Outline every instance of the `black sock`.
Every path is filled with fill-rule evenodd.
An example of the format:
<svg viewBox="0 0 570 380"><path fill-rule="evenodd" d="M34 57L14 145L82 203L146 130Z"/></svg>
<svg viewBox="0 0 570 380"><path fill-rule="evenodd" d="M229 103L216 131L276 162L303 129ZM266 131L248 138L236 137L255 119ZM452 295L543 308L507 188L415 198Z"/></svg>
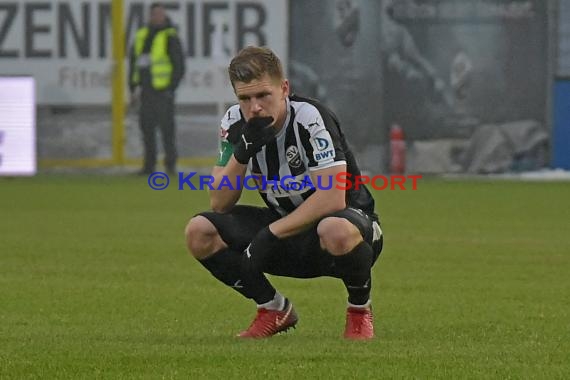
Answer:
<svg viewBox="0 0 570 380"><path fill-rule="evenodd" d="M373 260L373 254L372 249L369 244L363 241L359 244L351 251L343 256L334 256L335 265L336 269L344 283L348 292L348 302L355 305L363 305L369 300L372 282L371 275L371 268Z"/></svg>
<svg viewBox="0 0 570 380"><path fill-rule="evenodd" d="M276 289L272 286L263 273L257 260L253 260L245 254L242 255L241 272L244 284L248 289L251 294L251 298L259 305L272 301L276 293Z"/></svg>
<svg viewBox="0 0 570 380"><path fill-rule="evenodd" d="M253 298L253 294L242 279L241 267L243 254L240 252L234 251L228 248L225 248L202 260L198 260L214 277L243 295L247 298Z"/></svg>

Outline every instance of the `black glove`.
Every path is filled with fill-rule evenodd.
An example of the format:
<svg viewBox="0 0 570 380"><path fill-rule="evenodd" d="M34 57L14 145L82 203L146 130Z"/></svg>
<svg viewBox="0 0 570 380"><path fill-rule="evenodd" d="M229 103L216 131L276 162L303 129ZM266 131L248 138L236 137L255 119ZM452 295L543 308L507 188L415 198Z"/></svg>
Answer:
<svg viewBox="0 0 570 380"><path fill-rule="evenodd" d="M241 135L242 135L245 124L246 123L242 124L237 123L232 125L231 125L229 129L227 130L227 134L226 138L231 144L231 145L235 147L241 140Z"/></svg>
<svg viewBox="0 0 570 380"><path fill-rule="evenodd" d="M274 121L273 117L270 116L266 117L256 117L252 118L244 125L240 140L234 147L234 155L237 161L242 164L247 164L252 156L253 157L266 144L275 136L275 130L272 126L268 126Z"/></svg>

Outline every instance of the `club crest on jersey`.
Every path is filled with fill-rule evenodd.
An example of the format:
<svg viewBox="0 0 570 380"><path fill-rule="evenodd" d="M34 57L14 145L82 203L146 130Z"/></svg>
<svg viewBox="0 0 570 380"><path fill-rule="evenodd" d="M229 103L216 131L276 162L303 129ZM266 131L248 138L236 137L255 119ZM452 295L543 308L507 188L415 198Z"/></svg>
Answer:
<svg viewBox="0 0 570 380"><path fill-rule="evenodd" d="M302 163L299 151L297 147L293 145L289 146L286 150L286 158L289 165L294 168L298 168L300 167Z"/></svg>

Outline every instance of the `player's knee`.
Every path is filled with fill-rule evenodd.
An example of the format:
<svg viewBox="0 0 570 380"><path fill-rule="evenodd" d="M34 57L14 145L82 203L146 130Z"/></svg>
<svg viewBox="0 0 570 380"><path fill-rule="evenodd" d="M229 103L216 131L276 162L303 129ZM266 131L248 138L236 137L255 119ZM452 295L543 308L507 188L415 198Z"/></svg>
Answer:
<svg viewBox="0 0 570 380"><path fill-rule="evenodd" d="M347 219L335 217L328 217L319 222L317 228L317 232L320 240L321 246L334 256L344 255L351 251L362 239L359 230L350 222Z"/></svg>
<svg viewBox="0 0 570 380"><path fill-rule="evenodd" d="M198 259L202 259L214 253L217 248L216 243L219 239L217 231L214 225L205 217L198 215L190 220L186 226L185 231L186 245L191 255Z"/></svg>

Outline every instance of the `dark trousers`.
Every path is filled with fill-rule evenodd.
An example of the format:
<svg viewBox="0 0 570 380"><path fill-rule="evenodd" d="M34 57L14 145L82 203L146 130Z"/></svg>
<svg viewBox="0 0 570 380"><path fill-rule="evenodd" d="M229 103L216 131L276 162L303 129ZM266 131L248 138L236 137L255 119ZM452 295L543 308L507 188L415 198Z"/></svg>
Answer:
<svg viewBox="0 0 570 380"><path fill-rule="evenodd" d="M154 171L156 166L157 156L156 135L158 127L161 134L165 156L164 164L167 171L175 171L177 157L177 153L175 141L174 96L172 92L162 91L147 91L143 90L141 96L141 106L139 116L140 127L142 132L144 147L144 163L143 170L148 171Z"/></svg>

